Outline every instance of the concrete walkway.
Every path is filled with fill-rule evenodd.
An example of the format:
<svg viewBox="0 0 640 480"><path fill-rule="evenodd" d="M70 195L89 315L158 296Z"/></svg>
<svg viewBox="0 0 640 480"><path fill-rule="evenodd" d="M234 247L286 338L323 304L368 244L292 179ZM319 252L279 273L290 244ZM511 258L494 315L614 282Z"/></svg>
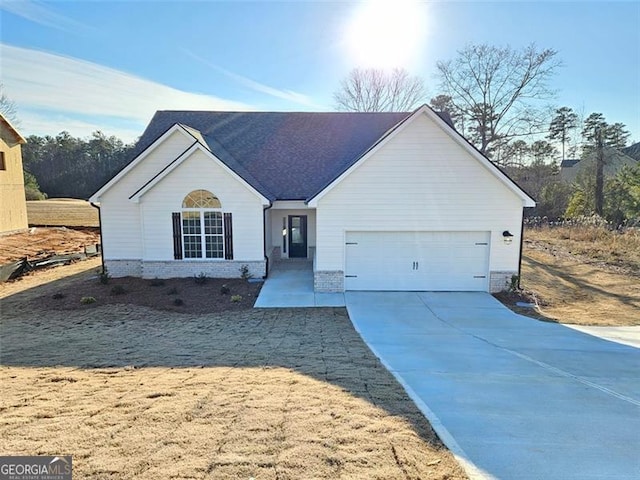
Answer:
<svg viewBox="0 0 640 480"><path fill-rule="evenodd" d="M565 324L565 326L603 339L638 348L640 348L640 326L586 326L569 324Z"/></svg>
<svg viewBox="0 0 640 480"><path fill-rule="evenodd" d="M640 350L597 338L557 324L541 322L514 314L486 293L469 293L346 292L348 314L356 328L375 353L406 389L453 453L460 459L472 478L528 479L640 479Z"/></svg>
<svg viewBox="0 0 640 480"><path fill-rule="evenodd" d="M267 278L255 303L253 308L278 308L301 307L345 307L344 293L314 293L313 265L311 261L299 260L283 260L274 264Z"/></svg>

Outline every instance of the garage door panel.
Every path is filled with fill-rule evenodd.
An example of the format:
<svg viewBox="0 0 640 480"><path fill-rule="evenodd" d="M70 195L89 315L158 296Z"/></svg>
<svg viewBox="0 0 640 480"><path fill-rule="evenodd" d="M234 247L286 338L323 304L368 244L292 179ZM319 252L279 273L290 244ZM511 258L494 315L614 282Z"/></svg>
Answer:
<svg viewBox="0 0 640 480"><path fill-rule="evenodd" d="M346 259L345 290L472 290L486 291L488 286L489 232L347 232L346 240Z"/></svg>

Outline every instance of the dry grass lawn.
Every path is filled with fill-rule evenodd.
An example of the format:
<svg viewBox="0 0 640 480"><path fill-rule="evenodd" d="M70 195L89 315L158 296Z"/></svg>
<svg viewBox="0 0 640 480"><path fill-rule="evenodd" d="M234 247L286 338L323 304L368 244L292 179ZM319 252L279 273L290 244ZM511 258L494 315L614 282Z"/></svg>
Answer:
<svg viewBox="0 0 640 480"><path fill-rule="evenodd" d="M56 198L47 200L31 201L27 201L27 213L29 225L44 226L90 227L99 227L99 219L98 210L85 200L62 198Z"/></svg>
<svg viewBox="0 0 640 480"><path fill-rule="evenodd" d="M525 290L533 294L540 304L539 317L570 324L614 326L640 325L640 238L636 232L623 235L598 229L578 227L574 229L563 228L555 229L526 229L525 234L521 284Z"/></svg>
<svg viewBox="0 0 640 480"><path fill-rule="evenodd" d="M34 276L0 290L1 313L0 376L3 391L0 402L0 451L6 455L47 454L72 454L76 478L111 479L139 478L158 479L464 479L464 473L403 390L366 347L352 327L344 309L285 309L249 310L227 314L183 314L127 304L99 306L90 310L44 310L41 300L62 287L55 281L38 287ZM82 273L82 263L52 270L62 276L65 268L81 273L61 281L81 289L83 282L94 281L92 273Z"/></svg>

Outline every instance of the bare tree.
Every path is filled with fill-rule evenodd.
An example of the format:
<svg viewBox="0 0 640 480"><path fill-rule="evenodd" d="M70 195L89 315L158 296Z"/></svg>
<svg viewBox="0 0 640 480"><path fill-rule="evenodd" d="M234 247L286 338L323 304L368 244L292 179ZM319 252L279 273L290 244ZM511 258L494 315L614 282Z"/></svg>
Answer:
<svg viewBox="0 0 640 480"><path fill-rule="evenodd" d="M458 56L453 60L437 62L437 67L441 93L450 97L453 103L465 118L465 122L470 139L483 154L491 156L494 147L502 141L529 134L540 133L543 129L542 125L548 121L546 112L535 103L550 98L555 94L546 83L562 63L556 58L557 52L551 49L539 50L533 43L519 51L508 46L503 48L483 44L468 46L458 52Z"/></svg>
<svg viewBox="0 0 640 480"><path fill-rule="evenodd" d="M396 69L389 71L378 69L353 69L346 78L341 81L340 89L333 94L338 110L347 111L369 112L392 111L409 111L416 107L425 97L424 83L422 79L411 75L404 69Z"/></svg>
<svg viewBox="0 0 640 480"><path fill-rule="evenodd" d="M4 89L4 85L0 82L0 113L15 126L18 126L17 107L14 101L9 98L5 93Z"/></svg>

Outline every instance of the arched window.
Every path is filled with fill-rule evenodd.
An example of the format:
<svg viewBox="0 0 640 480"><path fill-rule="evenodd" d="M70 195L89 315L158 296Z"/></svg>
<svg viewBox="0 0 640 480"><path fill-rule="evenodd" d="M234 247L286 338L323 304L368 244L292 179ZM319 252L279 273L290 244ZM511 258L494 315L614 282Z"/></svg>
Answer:
<svg viewBox="0 0 640 480"><path fill-rule="evenodd" d="M189 193L182 202L182 234L184 258L224 258L224 238L223 215L221 209L221 203L217 197L207 190L196 190Z"/></svg>
<svg viewBox="0 0 640 480"><path fill-rule="evenodd" d="M187 195L184 199L182 204L182 208L196 208L217 209L221 209L221 204L218 198L210 192L206 190L194 190Z"/></svg>

